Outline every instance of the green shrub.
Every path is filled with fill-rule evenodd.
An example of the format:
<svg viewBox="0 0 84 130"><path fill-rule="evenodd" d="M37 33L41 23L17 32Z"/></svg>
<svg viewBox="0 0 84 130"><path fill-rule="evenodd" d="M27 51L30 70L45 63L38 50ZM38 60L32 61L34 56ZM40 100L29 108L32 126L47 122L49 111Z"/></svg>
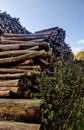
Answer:
<svg viewBox="0 0 84 130"><path fill-rule="evenodd" d="M54 70L54 72L48 72L40 79L39 80L40 84L39 86L40 92L37 97L41 97L42 98L41 107L41 115L42 113L41 120L41 129L44 130L83 130L84 128L84 62L79 61L74 61L66 65L62 65L62 64L60 61L56 63Z"/></svg>

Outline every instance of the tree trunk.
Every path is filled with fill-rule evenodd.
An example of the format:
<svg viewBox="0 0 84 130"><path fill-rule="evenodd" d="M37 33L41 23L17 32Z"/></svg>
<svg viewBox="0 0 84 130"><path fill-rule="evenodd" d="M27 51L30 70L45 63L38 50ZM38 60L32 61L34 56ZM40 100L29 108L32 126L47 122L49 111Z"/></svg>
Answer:
<svg viewBox="0 0 84 130"><path fill-rule="evenodd" d="M0 120L6 120L4 119L9 120L11 120L12 117L12 120L23 121L38 123L40 120L39 121L40 117L40 100L36 99L37 100L33 99L35 100L29 99L31 100L25 99L2 99L4 100L0 99Z"/></svg>
<svg viewBox="0 0 84 130"><path fill-rule="evenodd" d="M40 130L40 125L38 124L31 124L18 122L14 122L10 121L12 122L8 121L0 121L0 130Z"/></svg>

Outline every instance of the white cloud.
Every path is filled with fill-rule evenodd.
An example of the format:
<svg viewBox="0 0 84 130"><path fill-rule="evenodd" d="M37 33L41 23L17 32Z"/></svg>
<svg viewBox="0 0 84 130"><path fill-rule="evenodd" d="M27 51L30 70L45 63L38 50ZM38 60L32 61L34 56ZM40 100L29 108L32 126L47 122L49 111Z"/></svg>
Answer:
<svg viewBox="0 0 84 130"><path fill-rule="evenodd" d="M77 41L78 44L84 44L84 39Z"/></svg>
<svg viewBox="0 0 84 130"><path fill-rule="evenodd" d="M83 50L84 50L84 48L79 47L77 48L72 47L72 49L71 47L72 51L75 55L79 52Z"/></svg>

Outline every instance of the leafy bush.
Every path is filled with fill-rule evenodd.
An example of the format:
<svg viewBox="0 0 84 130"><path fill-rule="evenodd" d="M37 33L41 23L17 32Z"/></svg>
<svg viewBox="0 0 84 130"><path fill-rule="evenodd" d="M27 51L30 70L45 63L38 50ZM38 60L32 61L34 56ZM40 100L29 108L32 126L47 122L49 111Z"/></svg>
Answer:
<svg viewBox="0 0 84 130"><path fill-rule="evenodd" d="M65 65L62 65L62 63L60 61L56 63L54 70L54 72L48 72L40 79L39 80L40 84L39 86L40 92L37 97L41 97L42 98L41 107L41 115L42 113L41 120L41 129L44 130L83 130L84 128L84 62L80 61L74 61Z"/></svg>

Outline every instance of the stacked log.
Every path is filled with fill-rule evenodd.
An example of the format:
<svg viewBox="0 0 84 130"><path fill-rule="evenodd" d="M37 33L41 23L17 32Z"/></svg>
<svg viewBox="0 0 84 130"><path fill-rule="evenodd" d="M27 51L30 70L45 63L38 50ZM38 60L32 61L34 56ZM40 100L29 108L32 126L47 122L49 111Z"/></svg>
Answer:
<svg viewBox="0 0 84 130"><path fill-rule="evenodd" d="M60 57L61 60L68 59L72 59L73 56L68 47L65 48L66 45L64 41L65 36L65 32L61 29L56 27L57 28L53 28L36 32L35 34L19 34L3 33L0 38L0 92L1 96L6 96L7 93L7 96L11 95L11 92L13 95L15 91L15 94L21 97L29 98L31 93L34 91L34 92L38 92L38 84L36 81L36 76L41 76L44 71L51 69L54 62L56 61L57 57ZM14 88L17 87L16 89ZM66 49L66 53L65 51ZM3 91L3 95L2 93Z"/></svg>
<svg viewBox="0 0 84 130"><path fill-rule="evenodd" d="M36 39L48 37L43 34L42 36L33 34L8 34L4 33L1 37L0 44L0 97L16 97L29 98L31 93L31 92L35 92L35 93L39 91L37 84L38 86L38 84L36 80L36 77L41 75L50 65L51 63L52 51L48 42L40 42L32 41L32 39ZM22 40L23 38L24 40L24 41Z"/></svg>
<svg viewBox="0 0 84 130"><path fill-rule="evenodd" d="M41 100L37 99L36 100L34 99L0 99L0 121L5 121L3 120L8 121L6 120L11 121L18 121L23 122L21 121L25 122L38 123L40 122L40 104Z"/></svg>
<svg viewBox="0 0 84 130"><path fill-rule="evenodd" d="M18 122L2 121L0 123L0 130L40 130L40 125L36 124L31 124Z"/></svg>
<svg viewBox="0 0 84 130"><path fill-rule="evenodd" d="M68 47L68 43L67 45L64 40L65 40L65 31L63 29L56 27L54 28L52 28L39 31L35 32L37 34L42 34L49 35L49 41L50 45L53 49L54 57L54 59L58 58L62 61L65 62L73 59L74 57L74 56L69 46Z"/></svg>
<svg viewBox="0 0 84 130"><path fill-rule="evenodd" d="M0 35L2 32L11 33L15 33L19 34L17 33L24 34L29 34L30 32L25 29L20 23L19 20L19 18L13 18L8 14L5 12L0 12Z"/></svg>

